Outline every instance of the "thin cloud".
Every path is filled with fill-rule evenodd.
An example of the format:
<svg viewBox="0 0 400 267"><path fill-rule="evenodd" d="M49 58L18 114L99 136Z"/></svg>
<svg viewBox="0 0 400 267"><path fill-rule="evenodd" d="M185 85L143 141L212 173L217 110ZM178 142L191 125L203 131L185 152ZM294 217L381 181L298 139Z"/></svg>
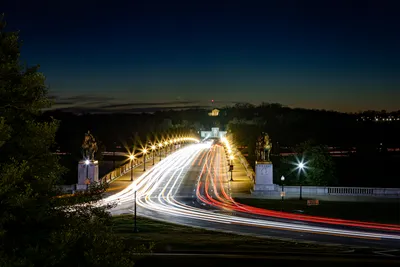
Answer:
<svg viewBox="0 0 400 267"><path fill-rule="evenodd" d="M114 100L114 98L105 96L97 96L82 94L83 95L66 96L62 96L53 94L48 97L54 102L54 103L53 107L49 109L53 109L70 108L80 106L85 106L95 108L102 108L100 107L104 105L109 103L107 102Z"/></svg>
<svg viewBox="0 0 400 267"><path fill-rule="evenodd" d="M104 108L125 108L130 107L149 106L161 106L180 105L188 105L199 104L199 101L171 101L169 102L140 102L128 103L112 104L104 106L101 107Z"/></svg>
<svg viewBox="0 0 400 267"><path fill-rule="evenodd" d="M82 94L83 95L78 95L66 97L60 98L64 100L65 100L81 102L94 102L111 101L115 99L113 97L101 96L88 95Z"/></svg>
<svg viewBox="0 0 400 267"><path fill-rule="evenodd" d="M61 108L55 109L66 112L81 113L153 113L157 111L179 110L196 109L206 109L210 108L207 106L195 105L191 105L189 106L181 106L159 107L147 107L137 108L119 109L115 109L93 108L81 106L77 107L71 107Z"/></svg>
<svg viewBox="0 0 400 267"><path fill-rule="evenodd" d="M81 95L66 96L54 95L49 96L55 103L50 110L60 110L68 112L87 113L140 113L144 112L152 113L157 111L174 110L197 109L211 109L211 102L204 103L204 101L188 100L177 97L174 101L152 102L119 102L116 98L104 96L96 96L83 94ZM213 106L215 107L232 104L232 102L215 100Z"/></svg>

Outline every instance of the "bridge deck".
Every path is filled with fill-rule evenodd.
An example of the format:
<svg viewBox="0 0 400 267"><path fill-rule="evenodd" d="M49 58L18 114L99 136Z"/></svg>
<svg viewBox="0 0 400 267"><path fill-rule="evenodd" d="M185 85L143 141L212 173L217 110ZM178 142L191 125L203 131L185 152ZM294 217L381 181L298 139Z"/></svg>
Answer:
<svg viewBox="0 0 400 267"><path fill-rule="evenodd" d="M105 197L119 192L126 188L131 182L131 173L129 170L128 172L113 181L109 186L106 193L105 192ZM133 178L134 180L138 177L142 175L144 173L143 168L143 164L133 168ZM152 169L153 165L153 160L154 159L150 158L146 160L146 171L148 171ZM155 160L155 164L156 164L160 161L160 157L156 155Z"/></svg>
<svg viewBox="0 0 400 267"><path fill-rule="evenodd" d="M241 195L250 195L253 187L253 183L251 179L247 175L246 169L245 168L241 163L238 157L235 157L233 161L234 169L232 174L233 180L234 181L230 183L230 188L231 196L233 197L237 197ZM228 173L230 179L230 173Z"/></svg>
<svg viewBox="0 0 400 267"><path fill-rule="evenodd" d="M238 158L235 158L233 164L234 164L233 177L234 181L230 183L230 190L232 197L237 197L246 195L247 197L251 194L251 190L253 186L253 182L247 175L245 167L243 166ZM130 180L131 174L129 170L127 173L116 179L111 183L105 195L108 196L117 193L121 191L125 188L132 182ZM143 170L143 166L142 164L134 168L133 175L133 179L135 179L144 173ZM152 166L153 167L151 158L146 161L146 171L151 170ZM158 156L155 156L155 162L156 164L160 161ZM230 178L230 173L228 173L228 174Z"/></svg>

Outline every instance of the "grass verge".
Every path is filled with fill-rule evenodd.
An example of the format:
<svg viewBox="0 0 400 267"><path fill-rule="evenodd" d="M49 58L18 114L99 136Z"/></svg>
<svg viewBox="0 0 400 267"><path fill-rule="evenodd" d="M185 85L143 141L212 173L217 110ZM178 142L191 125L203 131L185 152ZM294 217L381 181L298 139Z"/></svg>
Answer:
<svg viewBox="0 0 400 267"><path fill-rule="evenodd" d="M113 217L114 227L114 231L123 238L130 245L135 246L154 243L153 252L199 252L230 252L228 253L240 252L263 253L267 251L271 252L275 251L280 252L283 250L286 252L290 251L297 252L306 251L311 253L332 252L340 251L340 247L325 246L313 243L302 243L261 238L224 233L205 230L162 222L139 217L137 223L139 233L133 233L133 216L129 215L122 215Z"/></svg>
<svg viewBox="0 0 400 267"><path fill-rule="evenodd" d="M303 210L302 214L319 216L353 220L374 222L396 224L400 224L400 203L392 202L377 202L373 203L367 202L346 202L326 201L320 200L318 206L307 206L307 200L295 200L291 199L282 201L273 199L260 199L238 198L235 201L248 205L261 208L280 211L283 206L283 211L297 213Z"/></svg>

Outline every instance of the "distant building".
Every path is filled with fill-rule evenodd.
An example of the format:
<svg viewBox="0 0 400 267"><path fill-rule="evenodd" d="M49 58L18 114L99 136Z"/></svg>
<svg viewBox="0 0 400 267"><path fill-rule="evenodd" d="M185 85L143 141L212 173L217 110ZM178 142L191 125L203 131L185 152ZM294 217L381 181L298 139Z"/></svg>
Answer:
<svg viewBox="0 0 400 267"><path fill-rule="evenodd" d="M213 116L214 117L218 116L220 111L218 109L214 109L209 113L208 114L209 116Z"/></svg>
<svg viewBox="0 0 400 267"><path fill-rule="evenodd" d="M225 131L220 131L218 127L215 127L211 128L211 131L201 131L201 137L204 138L221 138L225 137L227 132Z"/></svg>

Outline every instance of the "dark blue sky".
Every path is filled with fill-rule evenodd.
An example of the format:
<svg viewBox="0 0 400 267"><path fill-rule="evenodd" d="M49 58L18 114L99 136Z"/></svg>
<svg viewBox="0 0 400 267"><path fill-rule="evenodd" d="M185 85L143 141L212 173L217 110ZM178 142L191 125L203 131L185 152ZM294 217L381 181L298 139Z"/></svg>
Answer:
<svg viewBox="0 0 400 267"><path fill-rule="evenodd" d="M117 108L120 103L125 108L156 106L204 106L211 98L222 104L237 102L276 102L295 107L320 108L347 111L373 109L400 110L400 5L393 1L328 1L231 1L109 1L29 1L11 0L3 7L10 30L20 29L23 42L22 58L30 64L40 64L50 86L52 95L56 95L59 103L57 107L86 104L94 108L108 105Z"/></svg>

